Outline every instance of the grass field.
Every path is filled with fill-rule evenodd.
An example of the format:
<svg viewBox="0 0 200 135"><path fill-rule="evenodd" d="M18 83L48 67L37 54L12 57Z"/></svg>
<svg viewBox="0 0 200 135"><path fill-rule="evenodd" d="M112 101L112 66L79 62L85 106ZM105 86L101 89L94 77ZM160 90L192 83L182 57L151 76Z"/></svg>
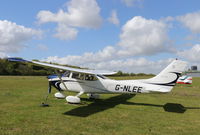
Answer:
<svg viewBox="0 0 200 135"><path fill-rule="evenodd" d="M102 95L101 99L94 101L88 100L86 96L82 96L82 104L78 105L66 104L66 100L58 100L53 97L53 94L50 95L48 101L51 107L40 107L41 102L42 103L47 92L47 81L45 77L26 77L0 76L0 135L200 135L200 78L193 78L193 85L179 85L175 87L171 93L165 94L139 94L135 96L131 95L122 95L114 94ZM116 79L133 79L135 78L120 77L116 77ZM66 92L66 94L76 94L72 93ZM55 89L53 89L53 93L56 93Z"/></svg>

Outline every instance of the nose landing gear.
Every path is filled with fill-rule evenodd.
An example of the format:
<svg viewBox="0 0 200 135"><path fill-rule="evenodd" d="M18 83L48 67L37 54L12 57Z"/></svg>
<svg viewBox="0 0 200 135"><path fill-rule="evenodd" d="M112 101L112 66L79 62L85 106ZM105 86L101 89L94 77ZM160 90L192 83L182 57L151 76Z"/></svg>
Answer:
<svg viewBox="0 0 200 135"><path fill-rule="evenodd" d="M54 94L55 97L59 99L64 99L66 97L63 93L59 92L58 92Z"/></svg>

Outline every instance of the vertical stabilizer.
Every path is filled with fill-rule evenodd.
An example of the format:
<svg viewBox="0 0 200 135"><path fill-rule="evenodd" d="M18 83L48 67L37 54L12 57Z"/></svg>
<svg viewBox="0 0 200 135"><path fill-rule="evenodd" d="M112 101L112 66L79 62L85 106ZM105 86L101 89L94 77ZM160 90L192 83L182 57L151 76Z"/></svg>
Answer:
<svg viewBox="0 0 200 135"><path fill-rule="evenodd" d="M187 65L187 63L183 61L177 60L175 60L171 63L163 70L157 75L154 77L146 80L145 82L149 83L150 84L160 85L165 86L173 86L171 87L175 86L176 82L180 76L183 71L185 71L185 69Z"/></svg>

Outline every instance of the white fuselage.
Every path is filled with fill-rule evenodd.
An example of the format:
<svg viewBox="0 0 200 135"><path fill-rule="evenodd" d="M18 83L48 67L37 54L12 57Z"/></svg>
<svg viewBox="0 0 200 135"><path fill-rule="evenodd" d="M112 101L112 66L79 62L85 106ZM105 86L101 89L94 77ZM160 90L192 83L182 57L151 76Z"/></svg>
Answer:
<svg viewBox="0 0 200 135"><path fill-rule="evenodd" d="M177 81L177 80L180 76L181 72L183 72L187 64L185 62L177 60L175 60L171 63L163 70L157 75L153 77L148 79L136 80L115 80L109 79L104 76L100 74L90 74L81 72L66 72L63 74L59 76L54 75L48 76L48 77L51 87L52 85L60 91L63 90L67 90L77 92L79 93L77 97L82 94L85 93L89 93L93 94L98 93L130 93L134 94L139 93L147 93L154 92L165 93L170 92L175 85Z"/></svg>
<svg viewBox="0 0 200 135"><path fill-rule="evenodd" d="M134 93L132 94L139 93L160 92L169 92L172 88L169 90L169 86L163 86L151 84L146 83L144 80L117 80L107 79L103 79L97 76L98 79L93 81L82 80L76 79L69 77L62 77L62 79L65 84L65 85L58 80L60 80L59 78L49 79L49 81L56 81L61 83L53 83L57 86L55 87L60 87L61 90L67 90L71 91L75 92L94 93Z"/></svg>

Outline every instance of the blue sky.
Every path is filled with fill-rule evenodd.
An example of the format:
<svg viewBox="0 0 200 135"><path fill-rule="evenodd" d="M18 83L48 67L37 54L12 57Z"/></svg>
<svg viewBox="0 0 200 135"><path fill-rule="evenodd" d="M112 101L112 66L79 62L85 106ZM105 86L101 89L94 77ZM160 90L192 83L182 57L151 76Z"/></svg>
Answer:
<svg viewBox="0 0 200 135"><path fill-rule="evenodd" d="M200 11L199 7L200 3L198 0L170 0L166 1L156 0L59 0L55 1L43 0L42 1L36 0L20 0L16 1L6 0L1 0L0 9L0 57L16 56L28 59L37 59L41 60L86 67L98 69L121 70L128 72L137 72L156 73L174 59L179 58L188 61L189 65L199 65L200 49Z"/></svg>

